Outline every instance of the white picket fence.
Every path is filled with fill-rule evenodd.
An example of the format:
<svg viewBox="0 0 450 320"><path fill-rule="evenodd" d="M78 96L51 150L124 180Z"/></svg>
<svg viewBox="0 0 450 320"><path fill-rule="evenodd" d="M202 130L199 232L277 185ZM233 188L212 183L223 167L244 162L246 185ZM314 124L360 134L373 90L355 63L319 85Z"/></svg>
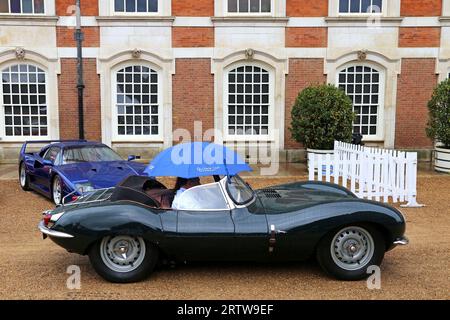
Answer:
<svg viewBox="0 0 450 320"><path fill-rule="evenodd" d="M309 180L333 182L341 185L349 189L359 197L379 201L388 202L390 197L393 202L407 202L403 207L420 207L424 206L417 203L417 153L366 147L335 141L334 154L320 154L308 153L308 158Z"/></svg>

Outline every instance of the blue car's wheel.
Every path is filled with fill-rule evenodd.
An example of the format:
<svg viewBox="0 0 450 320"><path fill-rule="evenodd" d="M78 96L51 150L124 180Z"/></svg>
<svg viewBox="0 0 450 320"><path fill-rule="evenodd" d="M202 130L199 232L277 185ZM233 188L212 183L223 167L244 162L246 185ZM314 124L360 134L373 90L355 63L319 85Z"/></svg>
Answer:
<svg viewBox="0 0 450 320"><path fill-rule="evenodd" d="M370 225L349 225L329 233L321 241L317 249L317 259L322 268L329 274L339 279L346 280L359 280L369 277L367 270L369 266L380 266L385 252L385 243L382 234L374 227Z"/></svg>
<svg viewBox="0 0 450 320"><path fill-rule="evenodd" d="M52 182L52 191L51 189L52 194L52 198L56 206L62 203L63 195L62 188L62 184L61 179L60 177L56 175L53 179Z"/></svg>
<svg viewBox="0 0 450 320"><path fill-rule="evenodd" d="M30 190L29 185L29 177L26 171L26 166L24 162L23 161L20 165L19 170L19 179L20 185L23 190L28 191Z"/></svg>
<svg viewBox="0 0 450 320"><path fill-rule="evenodd" d="M93 245L89 252L89 256L91 263L98 274L110 282L125 283L140 281L149 275L154 268L158 260L159 252L157 248L140 237L124 235L119 235L115 236L107 236Z"/></svg>

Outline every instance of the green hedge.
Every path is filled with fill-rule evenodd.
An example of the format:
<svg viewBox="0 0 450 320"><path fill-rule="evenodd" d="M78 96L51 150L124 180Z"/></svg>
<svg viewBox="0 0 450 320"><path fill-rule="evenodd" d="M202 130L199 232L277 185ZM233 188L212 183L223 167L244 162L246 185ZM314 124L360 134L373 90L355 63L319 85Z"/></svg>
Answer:
<svg viewBox="0 0 450 320"><path fill-rule="evenodd" d="M426 131L427 135L432 139L437 141L443 144L445 148L450 148L450 79L448 79L440 83L435 89L432 97L428 104L429 114L429 118L428 125Z"/></svg>
<svg viewBox="0 0 450 320"><path fill-rule="evenodd" d="M319 85L305 88L298 96L293 107L291 115L292 120L290 129L293 137L296 141L302 143L306 148L315 149L330 150L334 148L334 140L346 142L351 142L352 137L354 116L352 102L348 96L341 90L333 85Z"/></svg>

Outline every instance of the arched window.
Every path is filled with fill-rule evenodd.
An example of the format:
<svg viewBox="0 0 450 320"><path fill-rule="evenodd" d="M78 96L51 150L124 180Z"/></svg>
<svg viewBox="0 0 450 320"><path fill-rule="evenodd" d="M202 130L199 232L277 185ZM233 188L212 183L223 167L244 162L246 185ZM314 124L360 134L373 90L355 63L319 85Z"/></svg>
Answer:
<svg viewBox="0 0 450 320"><path fill-rule="evenodd" d="M356 117L354 124L354 133L360 133L365 136L382 136L380 131L382 108L384 97L383 82L384 84L383 73L371 66L363 65L352 65L339 72L338 81L339 87L345 91L348 96L352 99L354 110Z"/></svg>
<svg viewBox="0 0 450 320"><path fill-rule="evenodd" d="M47 104L46 81L46 73L41 69L33 64L15 64L5 68L1 72L1 124L0 135L8 139L20 138L26 139L26 137L48 137L48 115Z"/></svg>
<svg viewBox="0 0 450 320"><path fill-rule="evenodd" d="M125 67L117 71L115 77L116 81L115 85L116 89L115 98L115 125L116 123L115 133L116 137L134 137L139 139L139 137L145 138L145 136L157 136L161 134L160 123L160 114L161 110L159 98L159 79L158 72L145 65L134 65Z"/></svg>
<svg viewBox="0 0 450 320"><path fill-rule="evenodd" d="M273 101L271 73L262 67L255 65L240 66L229 71L226 75L227 91L225 97L225 128L228 136L255 136L268 135L271 124L270 113L273 103Z"/></svg>

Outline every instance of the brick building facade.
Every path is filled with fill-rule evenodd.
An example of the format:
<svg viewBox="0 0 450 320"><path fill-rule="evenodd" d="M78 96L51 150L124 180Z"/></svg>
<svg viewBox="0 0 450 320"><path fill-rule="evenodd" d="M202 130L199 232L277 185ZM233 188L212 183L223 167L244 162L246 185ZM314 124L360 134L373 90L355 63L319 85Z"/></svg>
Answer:
<svg viewBox="0 0 450 320"><path fill-rule="evenodd" d="M431 150L434 144L426 137L427 103L436 84L450 75L450 0L151 0L81 0L82 25L85 39L83 43L85 89L85 132L88 139L102 141L122 153L140 153L147 158L177 140L180 128L190 133L192 139L199 140L205 130L214 128L223 134L215 136L216 141L239 147L248 144L265 143L278 144L282 161L299 159L303 148L292 139L289 131L291 107L299 91L311 84L332 83L344 89L353 101L356 114L355 130L363 133L366 144L403 149ZM15 161L21 144L24 140L77 138L78 128L76 77L76 44L74 40L74 0L0 0L0 161ZM202 132L194 132L194 121L202 121Z"/></svg>

